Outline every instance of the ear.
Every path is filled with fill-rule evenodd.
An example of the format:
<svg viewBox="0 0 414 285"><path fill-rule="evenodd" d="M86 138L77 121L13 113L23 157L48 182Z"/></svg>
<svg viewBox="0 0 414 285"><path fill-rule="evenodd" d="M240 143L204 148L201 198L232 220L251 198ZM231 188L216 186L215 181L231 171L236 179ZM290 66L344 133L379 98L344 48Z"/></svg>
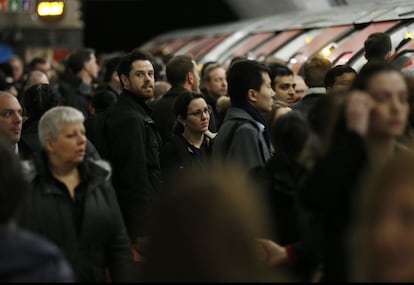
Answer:
<svg viewBox="0 0 414 285"><path fill-rule="evenodd" d="M388 51L385 56L385 60L388 61L390 60L392 55L391 56L391 51Z"/></svg>
<svg viewBox="0 0 414 285"><path fill-rule="evenodd" d="M129 78L123 74L121 74L120 78L124 87L129 87Z"/></svg>
<svg viewBox="0 0 414 285"><path fill-rule="evenodd" d="M254 103L257 101L257 91L256 91L253 89L249 89L247 93L247 98L249 102Z"/></svg>
<svg viewBox="0 0 414 285"><path fill-rule="evenodd" d="M177 117L177 121L183 125L185 125L185 119L180 115L178 116Z"/></svg>
<svg viewBox="0 0 414 285"><path fill-rule="evenodd" d="M112 74L111 78L113 79L111 80L118 81L119 81L119 77L117 72L115 70Z"/></svg>
<svg viewBox="0 0 414 285"><path fill-rule="evenodd" d="M187 78L186 78L189 84L192 85L194 82L194 74L192 72L188 72L187 74Z"/></svg>
<svg viewBox="0 0 414 285"><path fill-rule="evenodd" d="M367 59L366 56L366 52L363 53L365 54L363 54L365 59Z"/></svg>
<svg viewBox="0 0 414 285"><path fill-rule="evenodd" d="M49 137L48 136L45 140L45 144L47 151L47 152L52 153L54 152L55 144L55 140L54 140Z"/></svg>
<svg viewBox="0 0 414 285"><path fill-rule="evenodd" d="M88 68L89 61L87 61L83 63L82 70L87 70Z"/></svg>

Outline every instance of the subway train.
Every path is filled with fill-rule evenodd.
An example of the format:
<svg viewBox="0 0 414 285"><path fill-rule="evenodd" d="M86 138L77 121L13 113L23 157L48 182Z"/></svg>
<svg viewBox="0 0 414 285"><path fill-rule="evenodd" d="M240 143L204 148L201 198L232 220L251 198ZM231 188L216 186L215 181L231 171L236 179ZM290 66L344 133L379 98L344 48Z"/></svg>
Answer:
<svg viewBox="0 0 414 285"><path fill-rule="evenodd" d="M320 54L328 58L334 65L343 64L348 64L358 71L366 61L363 48L363 42L371 33L380 32L388 33L391 37L392 43L393 60L402 68L412 65L414 57L414 8L412 0L391 0L385 3L381 2L365 1L361 3L345 6L334 6L327 10L315 11L304 10L216 25L188 29L176 30L162 34L143 44L141 48L161 56L172 56L177 54L192 53L201 68L204 63L211 61L218 61L227 66L235 56L246 56L252 59L263 60L269 57L274 57L286 62L294 72L301 74L303 63L310 57Z"/></svg>

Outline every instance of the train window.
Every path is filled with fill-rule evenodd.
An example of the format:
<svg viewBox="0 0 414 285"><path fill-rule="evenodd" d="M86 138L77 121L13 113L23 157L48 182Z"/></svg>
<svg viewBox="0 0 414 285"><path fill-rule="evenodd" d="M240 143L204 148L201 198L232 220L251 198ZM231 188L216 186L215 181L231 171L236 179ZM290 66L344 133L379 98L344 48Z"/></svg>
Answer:
<svg viewBox="0 0 414 285"><path fill-rule="evenodd" d="M256 58L258 60L264 60L268 55L272 53L287 42L297 35L303 30L288 30L280 32L275 35L268 40L264 41L251 51L252 57Z"/></svg>
<svg viewBox="0 0 414 285"><path fill-rule="evenodd" d="M392 61L393 65L400 69L406 68L412 66L414 62L414 49L408 49L410 50L405 50L399 53Z"/></svg>
<svg viewBox="0 0 414 285"><path fill-rule="evenodd" d="M226 52L220 56L218 61L225 64L226 65L228 65L233 57L240 56L247 56L248 52L263 41L271 37L274 34L271 32L263 32L261 33L254 33L247 36L236 44L230 49Z"/></svg>
<svg viewBox="0 0 414 285"><path fill-rule="evenodd" d="M414 23L412 22L402 23L402 24L397 27L396 28L396 29L390 32L390 35L392 43L392 51L394 52L399 45L404 40L407 38L411 38L413 37L414 29Z"/></svg>
<svg viewBox="0 0 414 285"><path fill-rule="evenodd" d="M297 73L300 69L302 65L308 58L312 56L325 46L332 41L338 40L350 34L353 29L353 25L346 25L342 26L337 26L325 28L324 30L309 43L300 48L289 60L288 65L293 71ZM327 57L331 51L335 46L323 48L323 55Z"/></svg>
<svg viewBox="0 0 414 285"><path fill-rule="evenodd" d="M286 61L287 62L297 50L308 43L309 43L318 35L324 30L319 28L318 29L314 29L306 31L306 32L299 35L292 40L274 53L273 54L274 57L279 58Z"/></svg>
<svg viewBox="0 0 414 285"><path fill-rule="evenodd" d="M398 48L399 49L411 38L414 31L414 24L411 20L410 22L404 22L400 24L393 29L389 31L391 39L392 45L392 53L396 52ZM349 63L355 70L359 71L362 67L367 61L364 55L363 50L359 52L349 60Z"/></svg>
<svg viewBox="0 0 414 285"><path fill-rule="evenodd" d="M200 36L202 37L197 37L192 40L182 47L175 52L175 54L184 54L190 52L188 51L200 44L203 44L207 39L208 41L208 36Z"/></svg>
<svg viewBox="0 0 414 285"><path fill-rule="evenodd" d="M329 60L335 64L346 64L352 57L363 49L363 44L366 38L371 34L377 32L386 32L390 30L398 25L399 21L388 21L386 22L378 22L369 24L369 25L348 37L337 44L337 48L328 56Z"/></svg>
<svg viewBox="0 0 414 285"><path fill-rule="evenodd" d="M349 64L358 72L367 61L365 57L363 51L358 57L354 59L353 57L352 61L353 62Z"/></svg>
<svg viewBox="0 0 414 285"><path fill-rule="evenodd" d="M195 56L195 53L199 52L197 51L199 50L210 43L210 42L214 41L214 37L210 36L208 36L198 41L188 48L188 49L182 52L187 53L194 55L192 56Z"/></svg>
<svg viewBox="0 0 414 285"><path fill-rule="evenodd" d="M180 48L185 45L189 43L191 40L190 38L179 38L177 39L171 39L164 41L159 42L154 45L153 47L149 47L148 50L153 53L155 54L160 52L164 55L168 55L173 54Z"/></svg>
<svg viewBox="0 0 414 285"><path fill-rule="evenodd" d="M333 64L336 65L342 65L347 64L350 59L352 58L353 54L353 53L351 50L350 52L346 52L341 55L333 61Z"/></svg>
<svg viewBox="0 0 414 285"><path fill-rule="evenodd" d="M215 37L208 43L202 46L196 51L194 53L194 57L195 57L197 62L199 62L201 57L202 57L209 51L214 47L221 43L225 39L230 35L228 34L224 34Z"/></svg>

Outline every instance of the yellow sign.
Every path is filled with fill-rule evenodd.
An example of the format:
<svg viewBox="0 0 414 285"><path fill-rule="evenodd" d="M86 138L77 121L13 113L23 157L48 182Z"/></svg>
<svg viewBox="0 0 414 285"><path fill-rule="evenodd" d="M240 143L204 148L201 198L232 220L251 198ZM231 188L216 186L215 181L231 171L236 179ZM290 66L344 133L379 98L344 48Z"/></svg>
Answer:
<svg viewBox="0 0 414 285"><path fill-rule="evenodd" d="M64 1L40 1L37 6L37 14L42 17L47 16L62 16L64 12L64 5L65 7Z"/></svg>

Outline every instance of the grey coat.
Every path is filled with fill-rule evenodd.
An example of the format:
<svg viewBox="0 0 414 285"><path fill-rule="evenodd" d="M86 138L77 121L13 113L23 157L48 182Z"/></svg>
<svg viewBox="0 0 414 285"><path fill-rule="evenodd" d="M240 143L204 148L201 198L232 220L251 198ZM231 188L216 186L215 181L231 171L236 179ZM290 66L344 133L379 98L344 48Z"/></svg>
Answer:
<svg viewBox="0 0 414 285"><path fill-rule="evenodd" d="M227 112L225 119L214 140L212 148L212 155L215 160L224 161L237 164L242 167L250 170L256 167L262 167L271 155L270 150L266 142L263 132L265 131L265 127L260 123L255 120L252 116L242 109L234 107L231 107Z"/></svg>

